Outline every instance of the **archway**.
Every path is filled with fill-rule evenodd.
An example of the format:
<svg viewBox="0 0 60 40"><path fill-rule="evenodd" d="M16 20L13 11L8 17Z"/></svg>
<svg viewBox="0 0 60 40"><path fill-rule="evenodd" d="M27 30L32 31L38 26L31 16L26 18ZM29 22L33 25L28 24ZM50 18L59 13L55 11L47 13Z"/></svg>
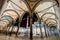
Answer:
<svg viewBox="0 0 60 40"><path fill-rule="evenodd" d="M30 34L30 17L29 12L25 12L22 17L21 19L23 19L19 21L21 21L20 25L19 34L25 36L29 36Z"/></svg>
<svg viewBox="0 0 60 40"><path fill-rule="evenodd" d="M37 37L41 36L40 27L39 22L39 18L37 14L35 13L33 13L32 22L32 26L33 32L33 36L39 36Z"/></svg>
<svg viewBox="0 0 60 40"><path fill-rule="evenodd" d="M28 12L26 12L23 17L21 23L20 27L25 27L25 28L30 26L30 17ZM27 22L28 22L28 23L27 24Z"/></svg>
<svg viewBox="0 0 60 40"><path fill-rule="evenodd" d="M48 12L44 14L41 16L41 18L42 26L40 27L44 27L44 34L43 35L47 36L48 32L47 34L48 29L48 25L46 23L48 19L48 21L51 20L49 21L54 20L57 24L58 22L58 18L56 14L54 13ZM49 20L49 18L50 18L50 19ZM42 31L43 31L43 30L42 29Z"/></svg>
<svg viewBox="0 0 60 40"><path fill-rule="evenodd" d="M49 36L59 36L59 32L57 26L58 28L58 21L57 20L52 18L49 18L46 20L45 21L48 26L48 28L49 32L48 30Z"/></svg>

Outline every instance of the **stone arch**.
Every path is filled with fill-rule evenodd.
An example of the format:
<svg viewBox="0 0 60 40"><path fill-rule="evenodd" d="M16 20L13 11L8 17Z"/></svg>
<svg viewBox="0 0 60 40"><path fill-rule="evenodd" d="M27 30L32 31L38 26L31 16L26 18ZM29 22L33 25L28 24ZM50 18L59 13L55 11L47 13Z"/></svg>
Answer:
<svg viewBox="0 0 60 40"><path fill-rule="evenodd" d="M21 15L20 26L22 21L24 17L24 16L29 16L30 19L30 13L29 12L25 12ZM28 15L26 15L26 14L27 14ZM29 20L29 22L30 22L30 21Z"/></svg>
<svg viewBox="0 0 60 40"><path fill-rule="evenodd" d="M50 14L54 15L56 19L58 19L57 15L54 13L48 12L44 14L41 16L41 20L42 19L44 15L49 14Z"/></svg>
<svg viewBox="0 0 60 40"><path fill-rule="evenodd" d="M54 23L58 28L58 23L57 19L49 18L46 20L45 21L45 22L49 20L54 20L55 22ZM48 24L47 23L47 25L48 25Z"/></svg>
<svg viewBox="0 0 60 40"><path fill-rule="evenodd" d="M6 9L8 10L2 11L4 12L0 15L3 16L5 12L10 11L12 11L16 13L18 17L19 20L20 18L20 17L17 11L10 9Z"/></svg>
<svg viewBox="0 0 60 40"><path fill-rule="evenodd" d="M53 20L58 24L57 20L52 18L47 18L49 19L45 20L45 22L49 20Z"/></svg>
<svg viewBox="0 0 60 40"><path fill-rule="evenodd" d="M38 21L40 21L40 17L39 17L38 13L35 12L36 17L37 15Z"/></svg>
<svg viewBox="0 0 60 40"><path fill-rule="evenodd" d="M52 21L51 21L46 24L48 24L52 22L52 24L58 24Z"/></svg>
<svg viewBox="0 0 60 40"><path fill-rule="evenodd" d="M17 11L16 13L16 11L11 9L8 9L4 11L3 12L1 16L3 16L3 14L7 11L11 11L15 12L18 16L18 23L17 30L16 34L17 34L20 26L19 27L20 23L20 19L21 20L19 15ZM9 26L8 31L10 30L11 32L13 32L13 28L15 27L12 27L11 31L10 29L11 27L10 28Z"/></svg>
<svg viewBox="0 0 60 40"><path fill-rule="evenodd" d="M24 12L21 16L20 18L22 19L19 21L22 21L23 17L26 13L29 14L30 17L30 13L28 12Z"/></svg>

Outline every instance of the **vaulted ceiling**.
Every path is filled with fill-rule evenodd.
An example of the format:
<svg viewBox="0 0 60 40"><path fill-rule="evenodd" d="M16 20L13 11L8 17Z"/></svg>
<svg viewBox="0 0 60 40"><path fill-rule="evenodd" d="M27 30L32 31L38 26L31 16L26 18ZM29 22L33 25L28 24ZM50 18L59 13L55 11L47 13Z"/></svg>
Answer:
<svg viewBox="0 0 60 40"><path fill-rule="evenodd" d="M48 2L48 1L52 2L56 2L58 5L59 7L59 3L58 0L25 0L27 3L28 8L32 11L35 11L33 10L37 7L35 6L38 6L41 1L43 1L42 4L44 1Z"/></svg>
<svg viewBox="0 0 60 40"><path fill-rule="evenodd" d="M41 1L43 0L24 0L27 2L27 6L28 5L30 10L33 10L37 4Z"/></svg>
<svg viewBox="0 0 60 40"><path fill-rule="evenodd" d="M27 5L29 9L30 11L31 9L31 11L35 9L38 4L42 1L51 1L49 0L22 0L20 1L25 1L25 2ZM0 8L1 8L4 2L3 0L0 0ZM59 2L57 0L53 0L56 1L59 6ZM8 1L10 0L6 0Z"/></svg>
<svg viewBox="0 0 60 40"><path fill-rule="evenodd" d="M29 9L30 11L36 11L36 12L39 12L38 14L39 14L39 16L43 15L44 13L42 11L45 11L46 12L46 11L49 10L50 13L51 10L53 10L52 12L54 12L53 7L52 6L55 5L55 1L56 1L56 2L59 5L58 1L56 0L55 1L51 1L51 0L11 0L14 3L19 6L17 6L25 10L28 10ZM43 19L51 18L52 17L52 18L55 18L55 16L51 14L48 14L43 17ZM4 2L2 0L0 1L0 9ZM52 7L51 9L48 8ZM18 1L20 1L18 2ZM46 10L46 9L48 9ZM39 6L38 6L39 5ZM41 13L40 13L41 12Z"/></svg>

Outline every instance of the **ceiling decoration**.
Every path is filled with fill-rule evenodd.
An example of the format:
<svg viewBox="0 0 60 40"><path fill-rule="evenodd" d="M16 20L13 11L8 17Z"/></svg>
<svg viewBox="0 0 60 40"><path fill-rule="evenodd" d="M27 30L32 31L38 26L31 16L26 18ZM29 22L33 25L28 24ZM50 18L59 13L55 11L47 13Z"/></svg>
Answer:
<svg viewBox="0 0 60 40"><path fill-rule="evenodd" d="M26 0L27 3L31 11L40 1L43 1L41 0Z"/></svg>

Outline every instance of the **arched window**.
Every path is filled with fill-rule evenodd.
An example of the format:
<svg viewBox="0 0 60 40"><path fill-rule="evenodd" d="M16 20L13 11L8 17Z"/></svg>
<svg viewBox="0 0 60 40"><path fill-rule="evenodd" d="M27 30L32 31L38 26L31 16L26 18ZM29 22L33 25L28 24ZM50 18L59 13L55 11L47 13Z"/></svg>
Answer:
<svg viewBox="0 0 60 40"><path fill-rule="evenodd" d="M20 27L24 27L25 28L30 26L30 19L29 12L26 12L23 17L21 23Z"/></svg>

